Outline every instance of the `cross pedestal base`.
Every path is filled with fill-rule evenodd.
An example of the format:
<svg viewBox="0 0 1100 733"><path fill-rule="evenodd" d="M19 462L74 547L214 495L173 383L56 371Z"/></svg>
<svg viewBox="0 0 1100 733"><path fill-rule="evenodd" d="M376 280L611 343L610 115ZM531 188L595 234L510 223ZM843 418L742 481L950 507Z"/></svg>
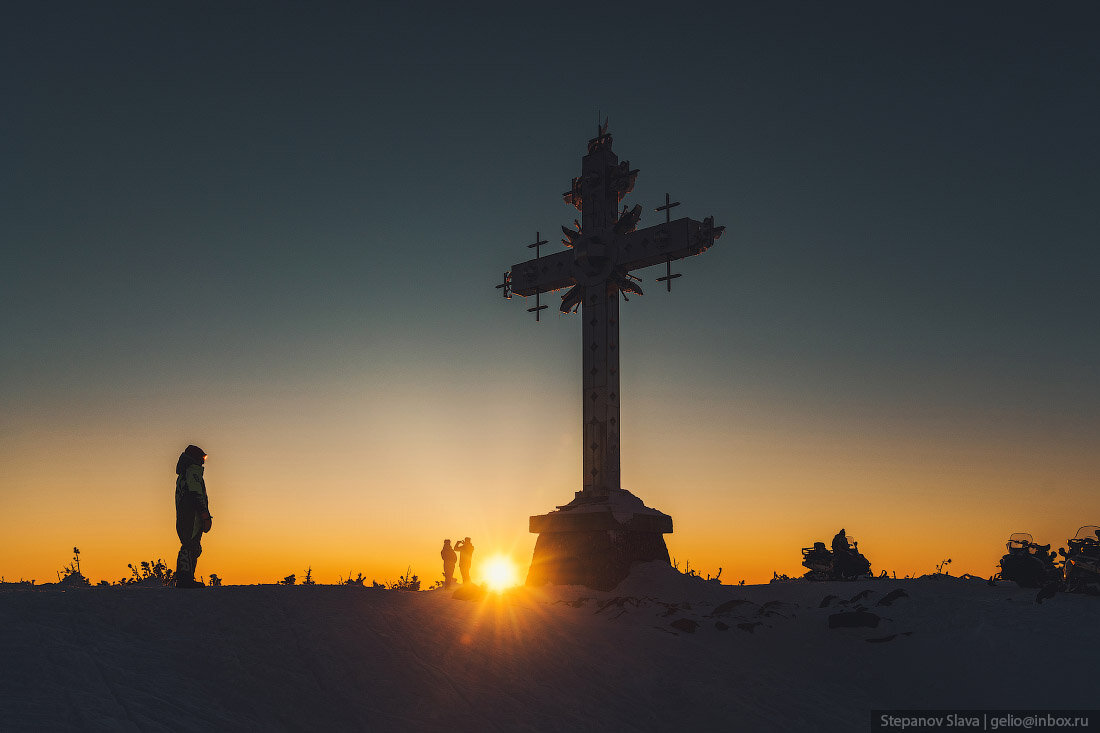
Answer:
<svg viewBox="0 0 1100 733"><path fill-rule="evenodd" d="M580 491L573 502L547 514L530 517L530 531L539 535L526 581L526 585L583 585L596 590L611 590L628 576L632 563L658 560L669 563L669 554L662 535L673 531L671 517L648 507L628 491L617 489L605 496L593 498Z"/></svg>

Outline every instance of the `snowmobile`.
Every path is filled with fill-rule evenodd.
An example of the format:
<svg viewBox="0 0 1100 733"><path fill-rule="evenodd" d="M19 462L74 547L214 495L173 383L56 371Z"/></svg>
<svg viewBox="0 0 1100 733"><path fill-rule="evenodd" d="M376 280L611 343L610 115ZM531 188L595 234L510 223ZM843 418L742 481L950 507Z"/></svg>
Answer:
<svg viewBox="0 0 1100 733"><path fill-rule="evenodd" d="M1068 540L1069 550L1059 548L1059 554L1064 557L1065 588L1067 592L1079 592L1100 595L1100 527L1093 525L1087 525L1080 528L1073 539Z"/></svg>
<svg viewBox="0 0 1100 733"><path fill-rule="evenodd" d="M1062 579L1061 570L1053 564L1056 554L1050 551L1050 545L1040 545L1035 543L1031 533L1020 532L1011 534L1006 545L1007 552L1000 560L1000 579L1014 582L1019 586L1025 588L1042 588L1053 582L1060 583Z"/></svg>
<svg viewBox="0 0 1100 733"><path fill-rule="evenodd" d="M802 565L808 569L804 576L808 580L852 580L872 577L869 561L858 550L858 543L848 538L851 542L851 546L847 552L838 556L828 549L823 542L815 542L812 548L802 548L803 561Z"/></svg>

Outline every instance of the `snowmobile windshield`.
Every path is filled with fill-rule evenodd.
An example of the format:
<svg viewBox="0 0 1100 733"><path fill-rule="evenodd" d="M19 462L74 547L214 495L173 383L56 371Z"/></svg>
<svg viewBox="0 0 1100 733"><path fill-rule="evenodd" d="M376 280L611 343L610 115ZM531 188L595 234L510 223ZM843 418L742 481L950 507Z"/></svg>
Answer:
<svg viewBox="0 0 1100 733"><path fill-rule="evenodd" d="M1097 532L1100 532L1100 526L1092 525L1087 525L1080 528L1075 536L1074 540L1090 540L1097 541L1100 537Z"/></svg>
<svg viewBox="0 0 1100 733"><path fill-rule="evenodd" d="M1020 532L1011 534L1007 543L1008 549L1024 549L1034 543L1033 536L1029 533Z"/></svg>

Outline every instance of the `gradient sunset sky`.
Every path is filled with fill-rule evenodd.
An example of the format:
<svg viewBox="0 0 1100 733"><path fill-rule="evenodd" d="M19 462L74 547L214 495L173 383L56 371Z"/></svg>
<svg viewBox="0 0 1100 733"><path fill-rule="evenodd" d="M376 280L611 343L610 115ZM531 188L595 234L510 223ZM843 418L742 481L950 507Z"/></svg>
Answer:
<svg viewBox="0 0 1100 733"><path fill-rule="evenodd" d="M609 118L617 154L642 172L628 203L646 207L640 226L655 224L665 191L682 203L675 216L713 217L728 229L714 250L680 263L671 295L653 280L664 268L641 271L646 294L622 306L622 485L675 519L670 554L730 583L801 572L799 548L845 527L878 570L920 575L950 556L954 573L992 574L1009 532L1028 531L1057 547L1082 524L1100 523L1100 11L1095 3L694 3L433 5L403 3L66 3L9 4L0 16L0 264L0 447L0 576L51 581L79 545L86 576L116 580L141 559L175 560L172 469L188 442L204 447L214 525L198 568L233 583L270 582L310 566L321 583L351 572L392 581L409 566L428 582L438 576L440 540L471 535L482 559L500 550L526 565L535 541L526 519L567 502L580 487L580 321L554 312L536 325L523 298L504 301L494 286L539 230L559 250L557 231L578 213L562 201L601 112Z"/></svg>

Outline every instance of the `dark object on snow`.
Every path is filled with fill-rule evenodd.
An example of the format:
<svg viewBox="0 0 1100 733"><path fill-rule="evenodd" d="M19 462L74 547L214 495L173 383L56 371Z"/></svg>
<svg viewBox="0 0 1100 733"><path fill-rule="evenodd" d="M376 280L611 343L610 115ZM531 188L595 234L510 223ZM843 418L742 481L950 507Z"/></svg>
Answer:
<svg viewBox="0 0 1100 733"><path fill-rule="evenodd" d="M910 636L914 632L908 631L910 632L903 632L882 637L865 639L866 642L873 643L881 643L891 641L900 636Z"/></svg>
<svg viewBox="0 0 1100 733"><path fill-rule="evenodd" d="M865 589L852 597L848 602L851 603L864 599L870 595L872 591L868 589Z"/></svg>
<svg viewBox="0 0 1100 733"><path fill-rule="evenodd" d="M662 616L666 617L677 614L682 611L691 611L692 609L691 604L686 602L672 603L666 603L658 602L658 605L663 605L666 609Z"/></svg>
<svg viewBox="0 0 1100 733"><path fill-rule="evenodd" d="M812 548L802 548L803 559L802 565L808 569L804 577L811 580L849 580L869 578L873 577L870 564L866 557L858 551L858 542L849 539L843 529L834 538L832 543L833 551L828 550L823 542L815 542Z"/></svg>
<svg viewBox="0 0 1100 733"><path fill-rule="evenodd" d="M823 598L818 607L819 608L825 608L829 606L832 601L839 597L835 595L828 595Z"/></svg>
<svg viewBox="0 0 1100 733"><path fill-rule="evenodd" d="M739 607L746 604L751 605L756 605L749 601L739 599L735 599L723 603L716 607L711 614L711 616L728 614L732 612Z"/></svg>
<svg viewBox="0 0 1100 733"><path fill-rule="evenodd" d="M1061 584L1055 580L1044 585L1037 594L1035 600L1037 604L1042 604L1043 600L1046 599L1053 598L1057 593L1060 588Z"/></svg>
<svg viewBox="0 0 1100 733"><path fill-rule="evenodd" d="M725 631L729 629L729 625L721 621L715 621L715 628L720 631Z"/></svg>
<svg viewBox="0 0 1100 733"><path fill-rule="evenodd" d="M758 611L758 615L767 616L779 616L785 618L790 618L783 611L791 612L793 617L793 610L799 607L795 604L776 600L764 603Z"/></svg>
<svg viewBox="0 0 1100 733"><path fill-rule="evenodd" d="M1067 592L1077 592L1100 596L1100 528L1095 525L1087 525L1080 528L1073 539L1068 540L1069 552L1060 549L1059 553L1065 558L1065 588Z"/></svg>
<svg viewBox="0 0 1100 733"><path fill-rule="evenodd" d="M1062 571L1053 564L1056 554L1050 551L1050 545L1038 545L1030 533L1012 533L1006 545L1007 552L1001 559L1000 564L1001 570L1000 575L1002 579L1015 582L1022 588L1040 588L1053 581L1062 581Z"/></svg>
<svg viewBox="0 0 1100 733"><path fill-rule="evenodd" d="M744 622L737 624L737 628L747 632L752 633L757 626L763 625L763 622Z"/></svg>
<svg viewBox="0 0 1100 733"><path fill-rule="evenodd" d="M636 608L641 604L640 599L630 596L618 596L602 602L597 602L598 607L594 614L598 614L609 608L617 608L622 609L624 613L627 602Z"/></svg>
<svg viewBox="0 0 1100 733"><path fill-rule="evenodd" d="M670 624L675 629L689 633L694 633L699 626L697 622L691 619L685 618L680 618Z"/></svg>
<svg viewBox="0 0 1100 733"><path fill-rule="evenodd" d="M876 603L876 606L889 606L896 600L903 597L908 597L907 591L899 588L892 591L885 596Z"/></svg>
<svg viewBox="0 0 1100 733"><path fill-rule="evenodd" d="M867 611L848 611L829 615L829 628L853 628L864 627L875 628L879 625L880 618L878 615Z"/></svg>

